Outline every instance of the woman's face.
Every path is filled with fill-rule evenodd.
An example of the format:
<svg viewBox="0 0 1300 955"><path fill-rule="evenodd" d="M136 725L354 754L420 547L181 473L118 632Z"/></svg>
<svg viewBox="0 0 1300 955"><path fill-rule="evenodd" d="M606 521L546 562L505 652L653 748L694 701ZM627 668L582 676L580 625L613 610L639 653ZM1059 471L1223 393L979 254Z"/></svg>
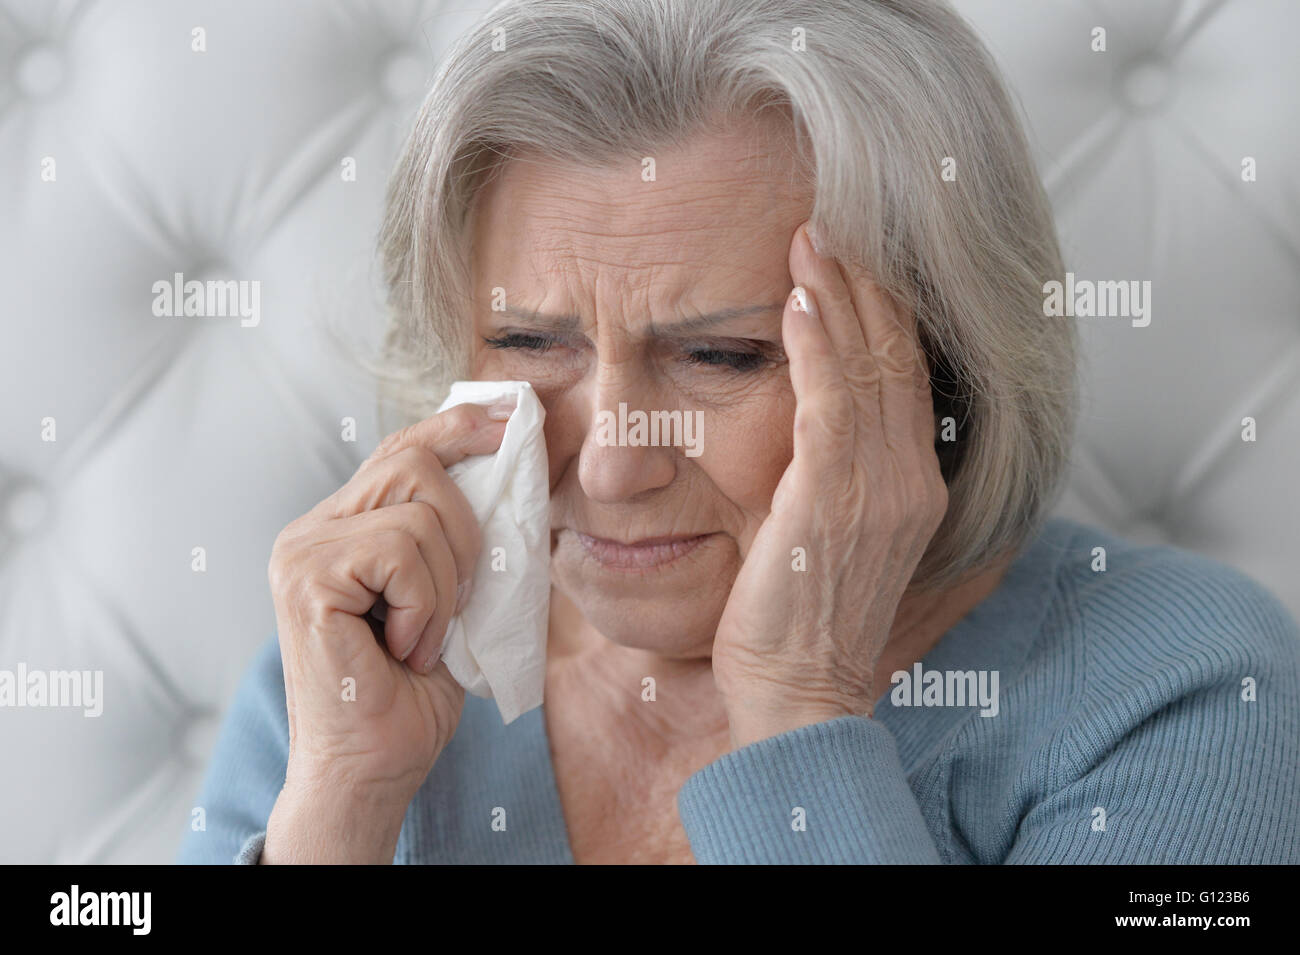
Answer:
<svg viewBox="0 0 1300 955"><path fill-rule="evenodd" d="M801 189L782 127L752 126L691 141L686 147L655 155L655 181L643 182L640 162L598 169L512 160L480 194L473 221L474 379L530 381L547 410L545 433L550 465L553 581L602 635L618 643L676 657L707 656L732 583L792 453L793 394L781 345L781 314L792 282L788 266L790 239L811 208L812 194ZM681 429L655 435L680 446L652 446L648 429L637 446L636 412L680 412L683 424L699 422L697 434ZM629 423L626 442L619 444L620 404Z"/></svg>

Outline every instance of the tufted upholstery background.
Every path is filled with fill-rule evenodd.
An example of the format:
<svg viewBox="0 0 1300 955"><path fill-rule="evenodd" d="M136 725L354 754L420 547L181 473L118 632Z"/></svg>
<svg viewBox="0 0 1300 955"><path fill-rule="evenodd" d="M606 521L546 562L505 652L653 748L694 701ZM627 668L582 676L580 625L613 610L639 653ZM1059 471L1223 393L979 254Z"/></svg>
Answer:
<svg viewBox="0 0 1300 955"><path fill-rule="evenodd" d="M325 317L357 315L358 341L369 341L375 288L371 259L387 173L439 54L487 5L475 3L144 0L52 3L0 0L0 276L4 290L0 416L0 669L102 669L105 711L96 720L69 709L0 708L0 862L169 862L185 828L219 719L255 647L275 631L264 569L278 529L343 483L378 440L371 391L320 330ZM1295 476L1300 457L1300 224L1297 32L1300 7L1288 1L962 0L957 4L987 40L1024 103L1071 267L1080 278L1152 280L1152 324L1137 329L1124 319L1085 319L1085 399L1072 484L1060 511L1142 541L1172 542L1244 568L1300 614L1300 521ZM261 281L260 321L155 317L152 284L174 275ZM1241 441L1241 419L1257 419L1258 441ZM1095 26L1107 28L1106 52L1089 49ZM1258 181L1241 181L1244 156L1256 158ZM194 27L205 28L206 52L192 51ZM355 442L342 438L346 417L356 419Z"/></svg>

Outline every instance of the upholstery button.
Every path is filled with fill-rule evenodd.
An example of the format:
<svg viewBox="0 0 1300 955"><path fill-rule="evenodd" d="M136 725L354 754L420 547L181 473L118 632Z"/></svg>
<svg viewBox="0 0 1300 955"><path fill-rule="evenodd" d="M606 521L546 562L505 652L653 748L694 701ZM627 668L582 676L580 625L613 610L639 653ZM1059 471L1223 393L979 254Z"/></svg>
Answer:
<svg viewBox="0 0 1300 955"><path fill-rule="evenodd" d="M1146 58L1133 63L1122 76L1121 83L1124 97L1133 108L1140 110L1152 110L1164 103L1169 97L1172 90L1172 71L1166 62L1153 58Z"/></svg>
<svg viewBox="0 0 1300 955"><path fill-rule="evenodd" d="M41 489L33 485L27 484L20 486L9 493L4 502L4 523L17 536L28 536L37 530L43 523L49 511L48 495Z"/></svg>
<svg viewBox="0 0 1300 955"><path fill-rule="evenodd" d="M185 272L183 290L192 281L197 281L204 289L203 317L208 318L230 317L233 313L209 315L207 311L209 297L207 291L211 282L224 285L231 281L237 281L237 277L228 263L220 260L209 260ZM226 310L238 307L238 297L232 301L226 300ZM206 327L206 323L198 323L195 327Z"/></svg>
<svg viewBox="0 0 1300 955"><path fill-rule="evenodd" d="M389 57L383 72L383 85L386 93L393 101L400 101L413 97L423 89L428 73L424 59L412 51L400 50Z"/></svg>
<svg viewBox="0 0 1300 955"><path fill-rule="evenodd" d="M236 279L234 269L227 263L220 260L212 260L204 263L190 272L185 273L185 282L197 281L205 285L209 282L226 282Z"/></svg>
<svg viewBox="0 0 1300 955"><path fill-rule="evenodd" d="M28 96L34 99L45 98L54 93L61 86L64 76L64 67L62 58L47 44L39 44L30 48L19 60L16 71L17 86Z"/></svg>

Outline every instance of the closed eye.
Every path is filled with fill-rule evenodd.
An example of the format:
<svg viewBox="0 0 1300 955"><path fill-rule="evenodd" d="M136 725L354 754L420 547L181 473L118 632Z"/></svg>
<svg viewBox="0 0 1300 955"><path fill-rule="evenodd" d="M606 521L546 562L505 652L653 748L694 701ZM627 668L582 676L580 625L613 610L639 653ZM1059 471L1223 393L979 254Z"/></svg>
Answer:
<svg viewBox="0 0 1300 955"><path fill-rule="evenodd" d="M747 372L756 370L769 362L769 357L757 352L732 351L717 349L701 349L687 352L684 360L689 364L731 368L736 371Z"/></svg>
<svg viewBox="0 0 1300 955"><path fill-rule="evenodd" d="M684 353L682 359L688 365L702 366L741 373L754 372L769 366L780 364L785 360L784 350L779 344L762 340L734 339L727 338L695 343L694 347L683 347Z"/></svg>
<svg viewBox="0 0 1300 955"><path fill-rule="evenodd" d="M784 359L784 351L779 345L760 341L746 342L745 348L724 348L717 345L704 345L692 348L684 348L681 359L686 365L743 373L755 372L767 366L781 363ZM519 350L541 354L566 342L558 338L541 333L510 331L492 337L486 336L482 339L489 348ZM729 343L737 340L725 340Z"/></svg>
<svg viewBox="0 0 1300 955"><path fill-rule="evenodd" d="M539 334L511 332L494 337L484 337L485 344L494 349L519 349L538 352L544 352L558 343L554 338Z"/></svg>

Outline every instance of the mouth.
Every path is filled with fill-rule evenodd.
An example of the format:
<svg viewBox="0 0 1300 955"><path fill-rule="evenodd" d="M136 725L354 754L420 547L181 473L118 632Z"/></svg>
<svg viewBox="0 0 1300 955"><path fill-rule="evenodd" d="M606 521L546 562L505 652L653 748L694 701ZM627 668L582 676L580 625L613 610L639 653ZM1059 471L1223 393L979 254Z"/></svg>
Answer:
<svg viewBox="0 0 1300 955"><path fill-rule="evenodd" d="M588 556L607 569L633 571L662 567L680 559L693 551L714 534L649 538L630 542L622 542L593 536L574 531L575 536Z"/></svg>

